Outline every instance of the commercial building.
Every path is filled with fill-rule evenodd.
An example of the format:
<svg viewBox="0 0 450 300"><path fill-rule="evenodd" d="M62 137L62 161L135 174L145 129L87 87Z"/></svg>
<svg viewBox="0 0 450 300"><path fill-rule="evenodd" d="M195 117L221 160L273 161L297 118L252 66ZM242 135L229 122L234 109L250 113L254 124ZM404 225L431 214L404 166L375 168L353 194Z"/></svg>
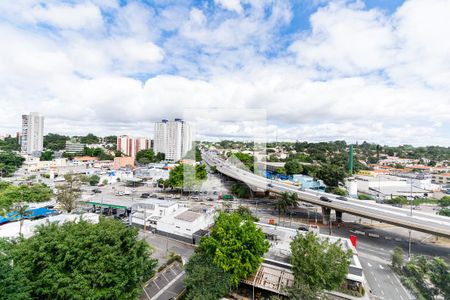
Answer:
<svg viewBox="0 0 450 300"><path fill-rule="evenodd" d="M306 189L321 190L325 190L326 186L322 180L317 180L310 176L298 174L294 174L296 175L293 175L293 181L299 184L301 188Z"/></svg>
<svg viewBox="0 0 450 300"><path fill-rule="evenodd" d="M73 154L82 153L83 153L85 145L85 144L80 143L76 142L66 141L66 143L65 152Z"/></svg>
<svg viewBox="0 0 450 300"><path fill-rule="evenodd" d="M393 197L402 196L409 198L416 198L431 197L435 187L431 184L430 180L422 179L424 180L387 175L382 175L380 174L375 177L369 176L356 175L355 179L357 183L357 188L358 192L371 195L378 199L385 200L392 199Z"/></svg>
<svg viewBox="0 0 450 300"><path fill-rule="evenodd" d="M136 157L137 152L151 148L150 147L151 143L149 139L144 137L132 137L127 135L117 136L117 150L121 151L124 154L131 157Z"/></svg>
<svg viewBox="0 0 450 300"><path fill-rule="evenodd" d="M29 154L35 154L39 152L43 151L43 135L44 121L44 117L39 115L37 112L32 112L28 115L22 115L22 127L21 144L21 148L22 152Z"/></svg>
<svg viewBox="0 0 450 300"><path fill-rule="evenodd" d="M450 186L450 173L442 173L438 174L432 174L432 182L436 184L439 184L443 186Z"/></svg>
<svg viewBox="0 0 450 300"><path fill-rule="evenodd" d="M154 153L164 153L166 160L177 161L184 157L188 151L192 149L192 134L190 125L184 121L180 119L174 119L174 121L163 120L160 122L155 123L154 138Z"/></svg>

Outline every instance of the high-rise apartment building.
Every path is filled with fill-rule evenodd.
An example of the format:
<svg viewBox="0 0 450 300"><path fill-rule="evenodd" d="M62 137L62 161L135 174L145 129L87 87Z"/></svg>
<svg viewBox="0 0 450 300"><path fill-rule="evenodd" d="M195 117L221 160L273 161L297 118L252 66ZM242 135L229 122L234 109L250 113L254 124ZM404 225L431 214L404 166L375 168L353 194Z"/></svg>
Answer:
<svg viewBox="0 0 450 300"><path fill-rule="evenodd" d="M117 149L127 156L136 157L137 152L151 148L150 147L150 141L148 138L142 137L131 137L126 135L122 135L117 137Z"/></svg>
<svg viewBox="0 0 450 300"><path fill-rule="evenodd" d="M188 151L192 149L192 135L191 128L189 124L180 119L176 119L173 121L163 120L160 122L155 123L154 138L154 153L164 153L167 160L177 161L184 157Z"/></svg>
<svg viewBox="0 0 450 300"><path fill-rule="evenodd" d="M43 150L43 135L44 121L44 117L39 115L37 112L32 112L28 115L22 115L22 127L21 144L21 148L22 152L27 152L25 153L32 154Z"/></svg>

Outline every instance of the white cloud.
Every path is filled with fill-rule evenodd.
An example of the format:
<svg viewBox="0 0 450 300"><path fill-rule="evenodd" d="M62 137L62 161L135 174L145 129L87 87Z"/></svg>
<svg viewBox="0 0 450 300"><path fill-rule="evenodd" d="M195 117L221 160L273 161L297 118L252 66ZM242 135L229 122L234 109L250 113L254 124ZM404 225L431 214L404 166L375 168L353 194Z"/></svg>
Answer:
<svg viewBox="0 0 450 300"><path fill-rule="evenodd" d="M236 12L236 13L241 14L243 11L243 9L241 5L240 0L214 0L215 3L225 9Z"/></svg>
<svg viewBox="0 0 450 300"><path fill-rule="evenodd" d="M55 4L43 5L35 5L31 10L24 12L25 16L32 22L48 24L59 28L75 30L84 29L96 29L102 26L103 22L100 10L97 6L90 3L82 3L74 5Z"/></svg>
<svg viewBox="0 0 450 300"><path fill-rule="evenodd" d="M0 12L6 21L0 21L0 113L0 131L18 131L20 124L20 114L30 111L38 111L47 117L46 131L74 134L83 134L92 131L99 134L126 133L151 136L152 122L164 118L182 117L185 108L231 108L236 109L261 108L267 112L267 126L220 120L214 117L199 128L199 135L208 138L212 135L245 137L263 132L270 138L320 140L345 139L349 141L366 140L380 143L449 144L450 136L444 129L449 127L450 105L450 56L449 27L450 12L447 1L408 1L393 15L377 9L368 10L359 3L332 2L321 8L311 16L311 30L279 37L279 31L291 21L293 12L286 1L242 1L246 12L232 14L221 9L170 6L158 11L143 4L131 3L122 8L112 1L110 6L98 1L64 6L54 1L35 10L37 3L19 1L17 5L0 3ZM108 11L110 22L97 18L92 7ZM51 15L55 7L67 15L67 21ZM80 20L70 20L73 10L82 11ZM50 24L56 29L44 30L35 22Z"/></svg>

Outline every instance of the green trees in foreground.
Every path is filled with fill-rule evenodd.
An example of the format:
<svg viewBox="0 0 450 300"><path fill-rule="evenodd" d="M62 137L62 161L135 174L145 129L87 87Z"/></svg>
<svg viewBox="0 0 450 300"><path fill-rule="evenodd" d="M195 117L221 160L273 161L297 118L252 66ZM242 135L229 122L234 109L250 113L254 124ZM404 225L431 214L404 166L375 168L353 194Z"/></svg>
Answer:
<svg viewBox="0 0 450 300"><path fill-rule="evenodd" d="M265 239L265 235L261 229L257 228L250 216L245 216L235 213L225 213L221 212L218 217L215 224L212 228L210 236L202 238L201 242L194 255L186 266L186 277L187 299L217 299L229 292L231 288L236 288L241 280L246 278L255 273L261 263L264 253L268 251L269 247L269 242Z"/></svg>
<svg viewBox="0 0 450 300"><path fill-rule="evenodd" d="M104 218L97 224L92 224L82 220L78 223L68 222L61 225L51 224L39 227L35 235L27 240L21 239L15 242L0 241L0 268L0 299L137 299L141 292L141 283L153 275L157 260L150 258L151 251L147 243L137 239L137 229L128 227L118 221Z"/></svg>
<svg viewBox="0 0 450 300"><path fill-rule="evenodd" d="M291 243L291 249L292 253L291 260L292 268L294 276L294 285L289 291L290 299L316 299L322 295L324 290L333 290L341 286L345 280L349 267L352 254L352 250L344 251L341 247L341 242L330 243L328 239L324 240L320 240L318 236L311 232L305 235L299 233Z"/></svg>

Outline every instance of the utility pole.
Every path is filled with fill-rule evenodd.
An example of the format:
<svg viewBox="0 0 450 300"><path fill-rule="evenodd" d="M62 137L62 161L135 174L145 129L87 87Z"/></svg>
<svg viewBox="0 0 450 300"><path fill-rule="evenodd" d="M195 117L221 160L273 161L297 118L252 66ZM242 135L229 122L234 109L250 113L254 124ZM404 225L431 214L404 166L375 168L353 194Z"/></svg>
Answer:
<svg viewBox="0 0 450 300"><path fill-rule="evenodd" d="M412 182L413 178L411 178L410 185L411 188L410 189L411 194L410 195L411 199L410 206L410 215L412 219L413 213L413 184ZM408 251L408 261L412 260L411 259L411 230L409 230L409 234Z"/></svg>

